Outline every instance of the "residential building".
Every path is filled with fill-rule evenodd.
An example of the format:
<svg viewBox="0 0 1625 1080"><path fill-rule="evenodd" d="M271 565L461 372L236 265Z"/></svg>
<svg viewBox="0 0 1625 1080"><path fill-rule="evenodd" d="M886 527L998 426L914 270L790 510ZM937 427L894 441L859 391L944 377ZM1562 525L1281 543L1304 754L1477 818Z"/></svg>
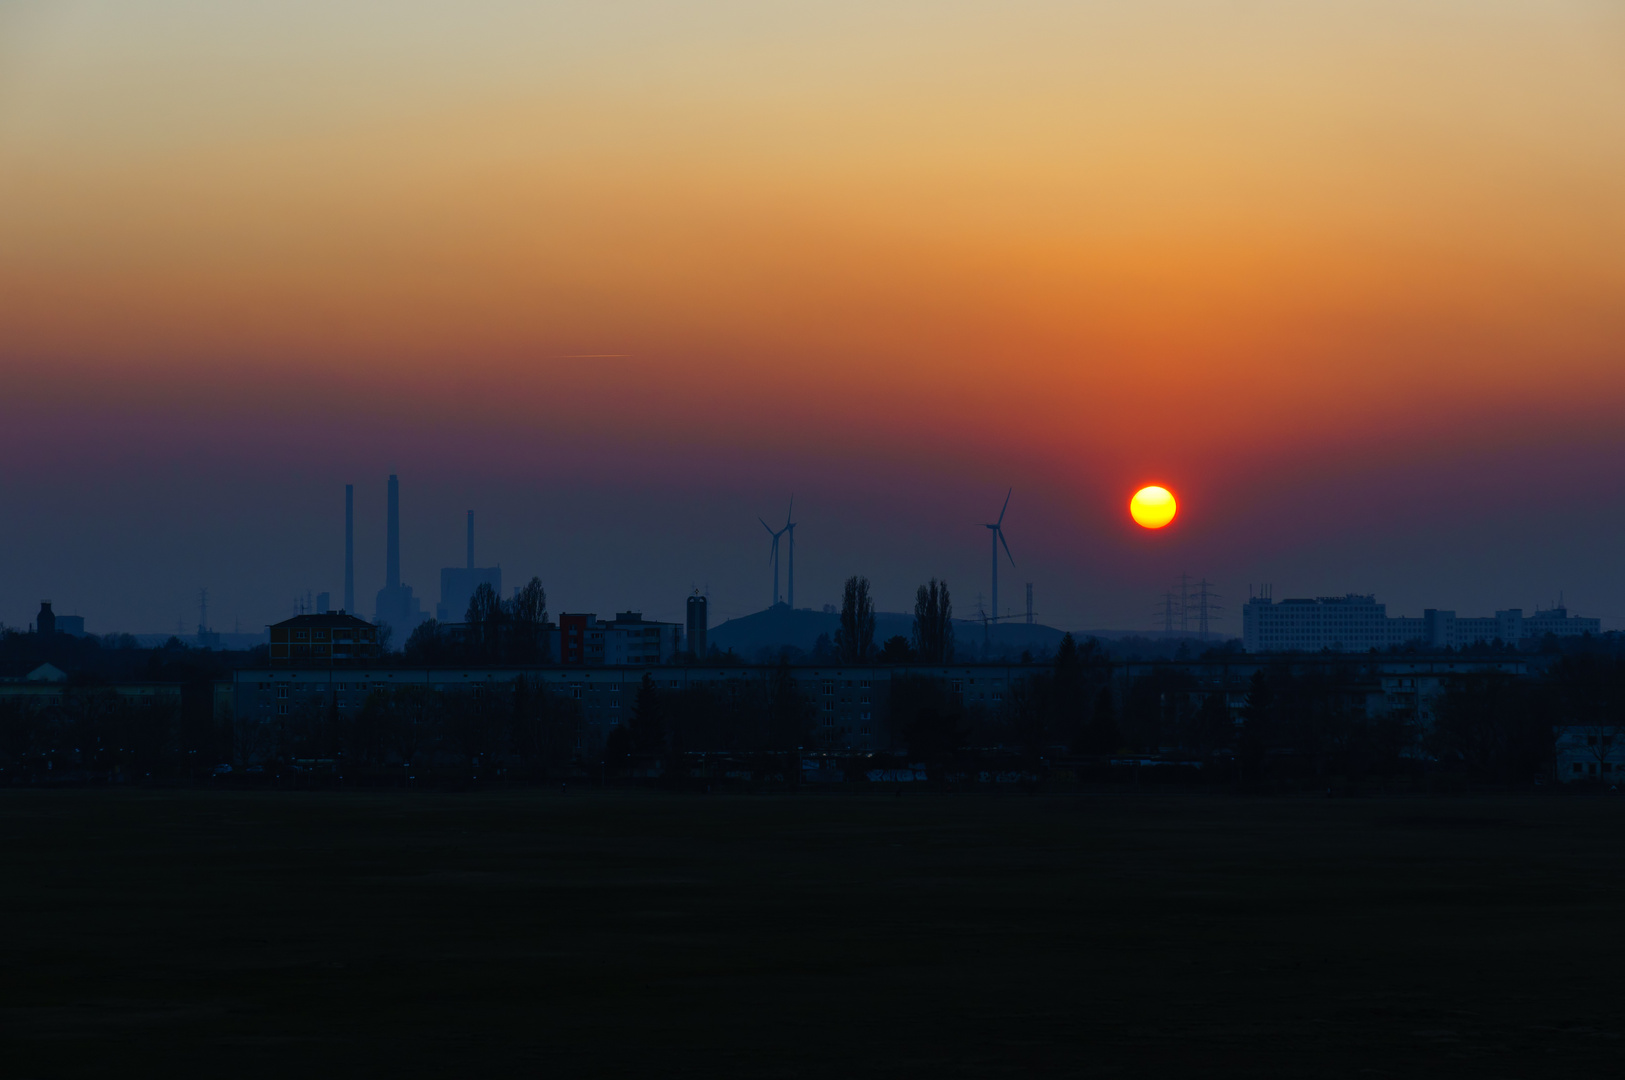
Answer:
<svg viewBox="0 0 1625 1080"><path fill-rule="evenodd" d="M302 615L269 626L269 657L272 664L296 664L304 666L345 664L373 659L379 655L378 627L345 612L330 612Z"/></svg>
<svg viewBox="0 0 1625 1080"><path fill-rule="evenodd" d="M1431 649L1456 649L1498 641L1511 646L1535 642L1549 634L1566 637L1601 633L1600 619L1571 616L1563 606L1525 616L1522 609L1508 609L1486 618L1460 618L1451 610L1427 609L1420 618L1388 617L1385 605L1377 602L1374 595L1351 594L1275 601L1266 595L1250 599L1243 609L1243 646L1247 652L1361 652L1411 644Z"/></svg>
<svg viewBox="0 0 1625 1080"><path fill-rule="evenodd" d="M561 613L559 617L560 663L570 666L639 665L675 663L682 650L682 628L680 624L644 620L640 612L619 612L612 621L600 621L595 614L579 614Z"/></svg>
<svg viewBox="0 0 1625 1080"><path fill-rule="evenodd" d="M1611 785L1625 781L1625 726L1570 724L1555 727L1555 775L1559 782L1599 781Z"/></svg>

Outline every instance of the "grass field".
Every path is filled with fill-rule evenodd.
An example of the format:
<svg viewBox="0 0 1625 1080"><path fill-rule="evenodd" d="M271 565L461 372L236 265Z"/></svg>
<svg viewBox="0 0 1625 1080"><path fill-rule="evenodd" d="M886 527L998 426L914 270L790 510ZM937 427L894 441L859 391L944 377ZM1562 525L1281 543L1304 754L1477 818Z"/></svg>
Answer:
<svg viewBox="0 0 1625 1080"><path fill-rule="evenodd" d="M1203 797L773 797L541 792L395 795L24 790L0 792L0 1035L6 1076L102 1075L160 1068L222 1075L415 1074L974 1076L1034 1074L1244 1076L1600 1076L1625 1074L1625 802L1599 798L1246 801Z"/></svg>

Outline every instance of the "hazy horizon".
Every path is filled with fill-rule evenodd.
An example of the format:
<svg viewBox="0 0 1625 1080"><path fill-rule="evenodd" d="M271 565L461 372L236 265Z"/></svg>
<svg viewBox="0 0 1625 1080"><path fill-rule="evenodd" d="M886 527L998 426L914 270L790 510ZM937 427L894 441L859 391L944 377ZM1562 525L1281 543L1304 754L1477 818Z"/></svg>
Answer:
<svg viewBox="0 0 1625 1080"><path fill-rule="evenodd" d="M540 575L551 608L679 619L691 588L710 586L716 622L765 607L772 593L766 534L796 495L798 607L835 602L846 575L867 574L882 609L907 611L916 584L945 576L963 616L988 589L988 521L1012 485L1000 607L1018 611L1029 580L1041 622L1068 629L1154 629L1160 596L1184 571L1217 584L1233 636L1249 584L1273 583L1276 598L1373 591L1394 615L1551 605L1625 627L1625 429L1625 259L1625 14L1603 0L1474 2L824 3L411 4L131 1L0 4L0 501L0 623L25 627L45 597L98 633L195 626L197 589L209 587L214 628L254 630L292 613L295 593L342 590L343 484L356 484L357 606L369 617L382 577L385 480L401 475L403 577L433 611L440 567L463 565L464 512L476 510L480 565L502 564L506 586ZM1181 516L1160 534L1128 522L1129 494L1154 481L1177 493Z"/></svg>

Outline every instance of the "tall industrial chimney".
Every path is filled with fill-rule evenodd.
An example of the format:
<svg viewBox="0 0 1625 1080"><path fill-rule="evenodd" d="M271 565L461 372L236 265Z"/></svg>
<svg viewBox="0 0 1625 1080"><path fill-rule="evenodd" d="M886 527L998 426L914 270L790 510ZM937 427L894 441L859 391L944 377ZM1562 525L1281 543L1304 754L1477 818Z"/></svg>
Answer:
<svg viewBox="0 0 1625 1080"><path fill-rule="evenodd" d="M355 614L354 579L354 531L353 508L353 484L347 484L345 488L345 551L344 574L344 610L351 614Z"/></svg>
<svg viewBox="0 0 1625 1080"><path fill-rule="evenodd" d="M475 566L474 555L474 512L470 509L467 513L467 569L473 570Z"/></svg>
<svg viewBox="0 0 1625 1080"><path fill-rule="evenodd" d="M397 590L400 585L399 487L397 475L391 473L388 484L387 517L387 544L386 587L391 590Z"/></svg>

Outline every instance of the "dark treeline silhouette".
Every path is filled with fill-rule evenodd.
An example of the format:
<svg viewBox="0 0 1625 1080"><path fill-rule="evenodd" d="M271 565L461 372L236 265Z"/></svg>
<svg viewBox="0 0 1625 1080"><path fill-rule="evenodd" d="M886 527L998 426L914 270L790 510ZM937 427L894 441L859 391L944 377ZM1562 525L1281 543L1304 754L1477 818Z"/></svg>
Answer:
<svg viewBox="0 0 1625 1080"><path fill-rule="evenodd" d="M834 642L836 653L841 663L852 664L865 663L871 660L874 654L875 614L868 578L854 575L845 582L839 625Z"/></svg>
<svg viewBox="0 0 1625 1080"><path fill-rule="evenodd" d="M162 647L142 647L133 635L75 636L63 633L43 634L0 628L0 677L19 678L47 663L66 673L77 685L122 680L170 681L227 677L232 669L264 662L268 651L264 645L250 652L194 648L174 636Z"/></svg>
<svg viewBox="0 0 1625 1080"><path fill-rule="evenodd" d="M547 620L546 595L539 578L533 577L512 599L503 602L489 583L479 583L471 598L463 624L446 625L431 619L417 626L404 646L404 662L418 667L451 664L532 665L549 661L542 629Z"/></svg>

